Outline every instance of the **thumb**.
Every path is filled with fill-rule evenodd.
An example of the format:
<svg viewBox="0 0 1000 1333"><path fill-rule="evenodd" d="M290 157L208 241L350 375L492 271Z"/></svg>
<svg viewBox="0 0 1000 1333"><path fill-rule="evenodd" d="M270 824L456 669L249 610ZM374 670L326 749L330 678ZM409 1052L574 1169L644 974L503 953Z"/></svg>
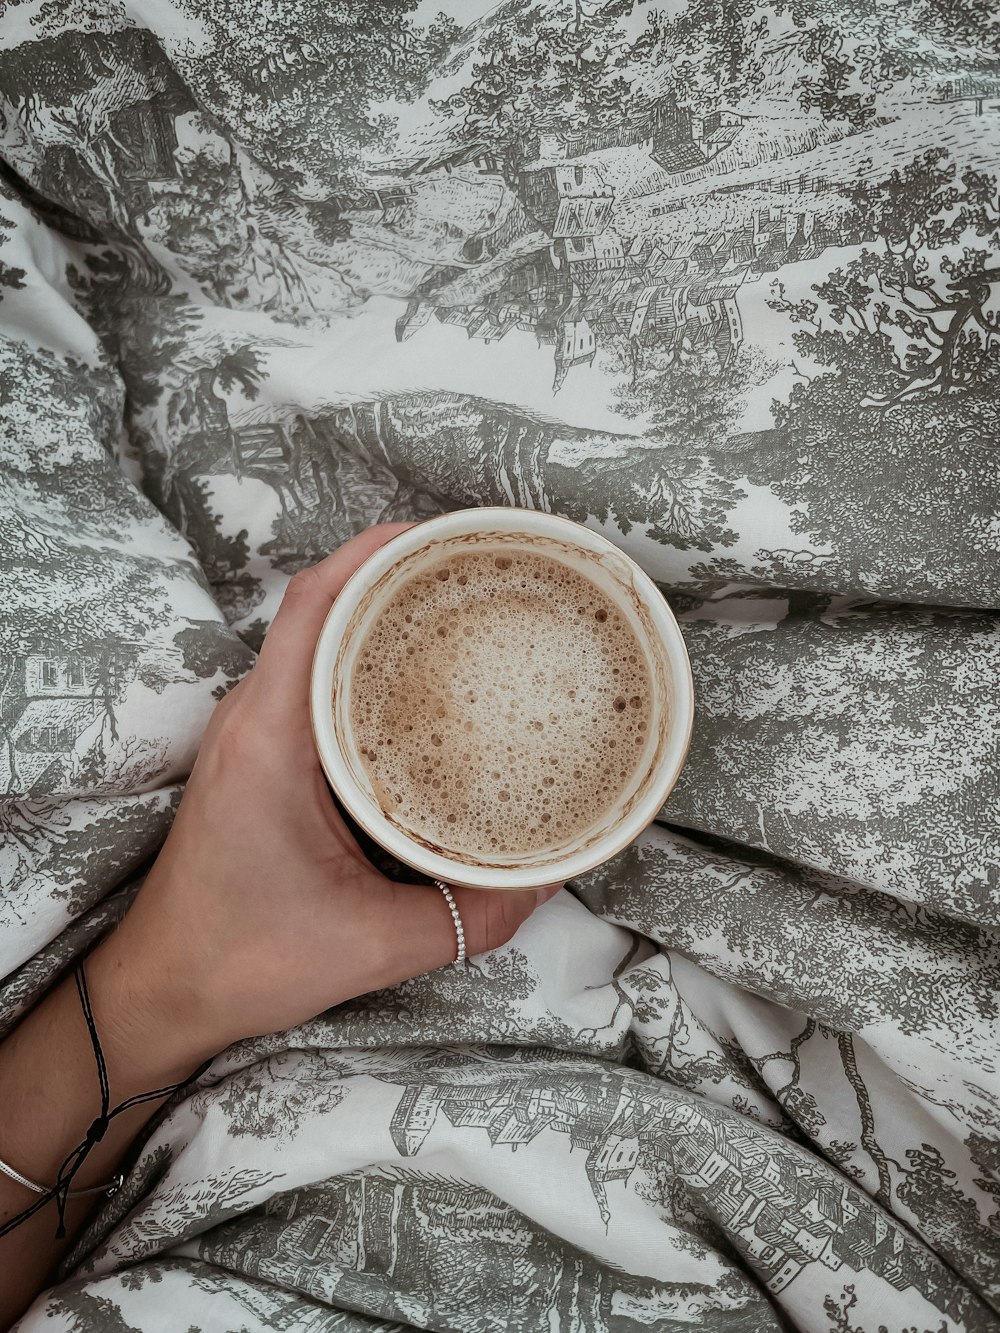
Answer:
<svg viewBox="0 0 1000 1333"><path fill-rule="evenodd" d="M446 897L437 886L397 884L393 912L393 929L406 943L402 960L407 978L437 969L455 961L457 950L456 929ZM473 956L496 948L508 941L535 910L554 896L564 886L556 883L537 890L512 891L480 890L457 887L451 889L463 926L467 956Z"/></svg>
<svg viewBox="0 0 1000 1333"><path fill-rule="evenodd" d="M535 890L512 891L480 890L455 887L451 889L463 924L467 954L471 956L491 950L507 942L534 911L558 892L562 885L557 883ZM440 888L433 891L440 897L452 926L450 910ZM450 947L447 962L455 957L455 947ZM448 938L449 947L455 945L455 938Z"/></svg>

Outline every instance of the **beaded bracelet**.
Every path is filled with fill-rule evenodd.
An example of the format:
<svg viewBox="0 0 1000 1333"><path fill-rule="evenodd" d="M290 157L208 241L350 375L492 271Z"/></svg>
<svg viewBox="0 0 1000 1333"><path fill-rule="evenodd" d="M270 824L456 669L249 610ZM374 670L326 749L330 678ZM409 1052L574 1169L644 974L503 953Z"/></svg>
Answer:
<svg viewBox="0 0 1000 1333"><path fill-rule="evenodd" d="M456 936L457 953L454 962L460 964L466 960L466 942L463 922L450 886L439 880L434 880L434 885L441 891L444 896L450 912Z"/></svg>

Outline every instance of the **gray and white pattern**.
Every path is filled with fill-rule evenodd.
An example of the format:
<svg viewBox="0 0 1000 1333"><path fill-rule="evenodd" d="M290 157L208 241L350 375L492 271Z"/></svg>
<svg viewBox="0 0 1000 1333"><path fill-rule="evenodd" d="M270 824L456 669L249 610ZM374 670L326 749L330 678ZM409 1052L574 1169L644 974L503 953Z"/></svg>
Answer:
<svg viewBox="0 0 1000 1333"><path fill-rule="evenodd" d="M546 905L505 949L230 1049L152 1124L123 1189L97 1212L56 1284L21 1321L22 1331L462 1330L963 1333L1000 1329L999 796L1000 556L1000 23L989 4L590 0L453 0L443 15L434 1L13 0L0 15L0 1023L3 1031L120 912L165 835L213 703L249 669L289 576L371 523L493 502L543 508L603 529L643 564L675 607L693 659L699 712L689 766L656 824L629 849Z"/></svg>

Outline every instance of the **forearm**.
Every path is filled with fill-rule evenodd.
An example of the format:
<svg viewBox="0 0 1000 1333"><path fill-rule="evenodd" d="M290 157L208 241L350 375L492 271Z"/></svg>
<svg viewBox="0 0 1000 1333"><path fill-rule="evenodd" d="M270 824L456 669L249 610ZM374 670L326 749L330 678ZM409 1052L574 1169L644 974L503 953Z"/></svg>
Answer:
<svg viewBox="0 0 1000 1333"><path fill-rule="evenodd" d="M0 1047L0 1157L28 1179L50 1188L67 1156L83 1139L101 1107L96 1061L74 980L71 975L36 1007ZM115 932L87 959L86 972L96 1025L107 1065L111 1108L135 1095L181 1082L211 1053L183 1021L176 1020L170 998L139 982L125 956L122 932ZM6 1330L50 1279L53 1268L99 1197L70 1199L66 1211L66 1240L56 1240L57 1208L52 1201L0 1240L0 1330ZM162 1099L141 1104L113 1118L102 1141L92 1148L73 1179L72 1190L83 1189L111 1181L125 1152L152 1113L162 1104ZM37 1201L39 1196L0 1173L0 1225Z"/></svg>

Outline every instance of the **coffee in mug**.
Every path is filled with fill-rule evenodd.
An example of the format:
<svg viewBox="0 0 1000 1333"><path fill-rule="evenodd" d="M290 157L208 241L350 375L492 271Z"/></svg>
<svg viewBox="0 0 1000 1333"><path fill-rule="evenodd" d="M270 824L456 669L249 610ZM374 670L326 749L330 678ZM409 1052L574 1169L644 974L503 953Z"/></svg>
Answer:
<svg viewBox="0 0 1000 1333"><path fill-rule="evenodd" d="M315 652L311 697L314 736L327 777L350 815L392 855L434 878L472 887L528 888L573 877L619 851L656 815L678 775L686 753L693 710L690 671L680 632L661 594L642 571L607 539L565 519L518 509L477 509L447 514L407 530L376 551L351 577L328 617Z"/></svg>
<svg viewBox="0 0 1000 1333"><path fill-rule="evenodd" d="M385 602L361 646L352 681L350 722L371 785L382 810L416 835L451 855L524 855L566 843L600 819L632 778L644 747L651 708L651 683L642 645L613 601L581 572L536 551L514 546L487 551L457 551L401 583Z"/></svg>

